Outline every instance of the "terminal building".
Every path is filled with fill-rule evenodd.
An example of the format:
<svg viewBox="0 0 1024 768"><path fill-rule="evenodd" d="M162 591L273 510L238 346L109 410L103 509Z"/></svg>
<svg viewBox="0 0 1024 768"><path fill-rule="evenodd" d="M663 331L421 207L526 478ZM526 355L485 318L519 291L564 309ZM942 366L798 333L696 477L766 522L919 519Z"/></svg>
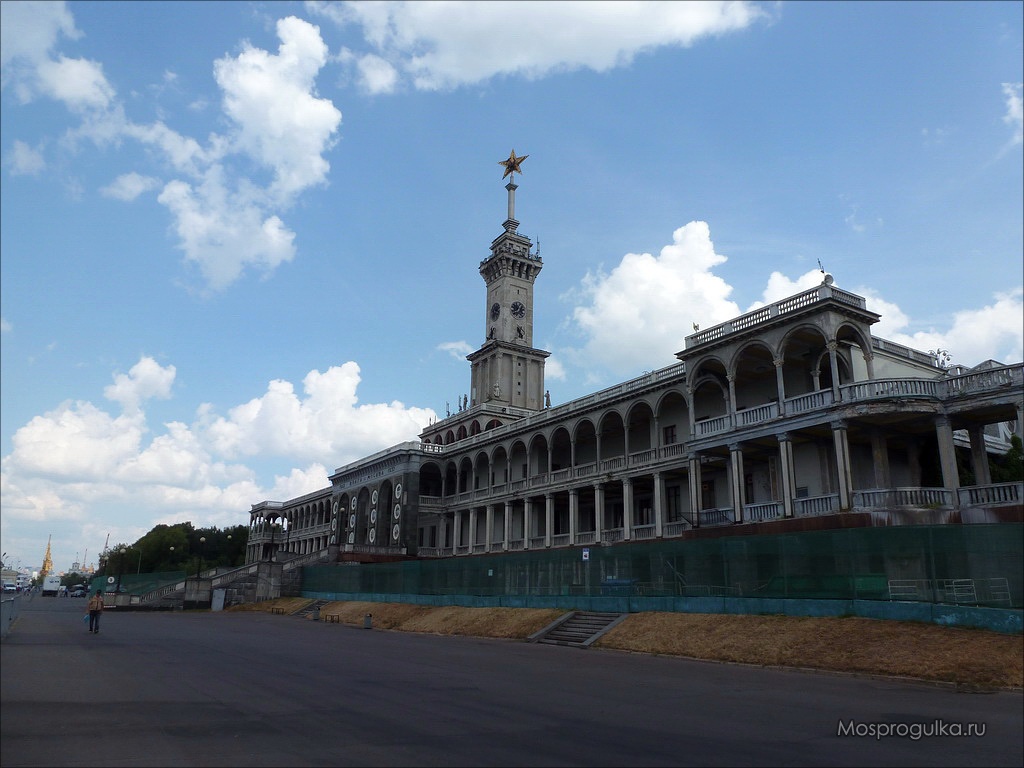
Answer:
<svg viewBox="0 0 1024 768"><path fill-rule="evenodd" d="M508 212L502 228L477 268L485 286L479 299L481 346L469 355L469 392L454 413L426 426L417 437L336 469L322 489L294 499L261 501L251 507L247 562L283 561L292 566L378 563L547 552L561 549L618 547L649 542L880 526L1021 522L1022 482L992 482L989 457L1005 455L1024 418L1024 364L989 361L968 370L871 334L880 316L867 308L865 298L842 289L824 272L820 285L707 329L693 329L673 364L575 400L552 406L544 382L547 351L535 347L535 293L544 264L515 218L515 177L520 159L513 154L506 164Z"/></svg>

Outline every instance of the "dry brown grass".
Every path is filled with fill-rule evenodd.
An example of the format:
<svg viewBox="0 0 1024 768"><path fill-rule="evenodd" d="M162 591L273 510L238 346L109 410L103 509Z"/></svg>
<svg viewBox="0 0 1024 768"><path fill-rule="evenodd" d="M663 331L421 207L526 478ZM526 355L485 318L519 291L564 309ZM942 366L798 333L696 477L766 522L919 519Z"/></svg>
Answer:
<svg viewBox="0 0 1024 768"><path fill-rule="evenodd" d="M593 647L754 665L806 668L852 673L897 676L978 688L1024 688L1024 639L1020 636L915 623L855 618L806 618L775 616L743 616L646 612L632 614L600 639ZM342 623L362 626L365 614L370 613L374 629L513 639L524 639L564 614L561 610L531 609L438 607L396 603L332 602L321 608L321 616L338 615ZM282 606L290 614L312 602L301 598L284 598L238 609L270 610Z"/></svg>
<svg viewBox="0 0 1024 768"><path fill-rule="evenodd" d="M334 602L321 608L321 617L331 614L339 615L342 623L362 625L366 614L371 614L373 628L447 635L452 634L495 638L524 639L562 615L565 611L541 609L437 607L407 604L363 602Z"/></svg>
<svg viewBox="0 0 1024 768"><path fill-rule="evenodd" d="M313 603L314 600L305 598L293 597L289 597L231 606L226 610L233 611L242 611L271 612L276 608L281 608L285 614L292 614Z"/></svg>
<svg viewBox="0 0 1024 768"><path fill-rule="evenodd" d="M979 687L1022 687L1024 680L1024 638L988 631L951 628L925 624L857 618L807 618L776 616L741 616L644 612L633 614L594 644L599 647L680 656L699 659L896 676Z"/></svg>

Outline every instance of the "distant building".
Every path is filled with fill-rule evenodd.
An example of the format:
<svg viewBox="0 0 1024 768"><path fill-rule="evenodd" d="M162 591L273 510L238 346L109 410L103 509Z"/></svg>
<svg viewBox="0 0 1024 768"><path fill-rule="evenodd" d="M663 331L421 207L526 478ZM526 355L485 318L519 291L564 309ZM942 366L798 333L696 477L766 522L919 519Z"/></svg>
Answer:
<svg viewBox="0 0 1024 768"><path fill-rule="evenodd" d="M999 505L1012 504L1019 519L1021 483L992 484L987 457L1007 452L1011 435L1020 435L1024 403L1024 364L989 361L976 367L947 369L937 357L872 335L871 328L879 319L862 297L837 287L827 273L817 287L687 336L677 363L567 403L552 406L544 378L546 351L534 347L534 290L544 264L514 218L515 183L508 183L508 218L477 268L484 281L480 348L470 354L469 392L453 412L426 427L416 440L397 445L336 469L323 489L292 499L252 505L246 562L274 559L311 562L377 562L410 558L440 558L690 537L706 529L758 523L799 531L841 526L843 512L867 512L876 526L909 521L940 523L999 518Z"/></svg>

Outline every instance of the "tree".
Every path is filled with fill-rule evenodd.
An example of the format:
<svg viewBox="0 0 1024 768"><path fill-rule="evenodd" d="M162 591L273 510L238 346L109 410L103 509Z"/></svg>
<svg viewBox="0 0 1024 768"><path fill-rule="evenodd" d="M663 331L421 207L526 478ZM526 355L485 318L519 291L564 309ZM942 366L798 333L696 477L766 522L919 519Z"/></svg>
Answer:
<svg viewBox="0 0 1024 768"><path fill-rule="evenodd" d="M190 521L171 525L159 524L131 545L119 545L110 550L111 556L122 546L132 552L133 562L141 572L148 573L184 571L192 575L199 566L201 561L204 567L235 567L243 565L248 537L248 526L239 525L222 529L215 527L195 528ZM116 569L116 559L111 566Z"/></svg>
<svg viewBox="0 0 1024 768"><path fill-rule="evenodd" d="M1024 451L1021 438L1013 434L1010 439L1011 446L1003 456L990 458L991 475L993 483L1010 482L1019 482L1024 480Z"/></svg>

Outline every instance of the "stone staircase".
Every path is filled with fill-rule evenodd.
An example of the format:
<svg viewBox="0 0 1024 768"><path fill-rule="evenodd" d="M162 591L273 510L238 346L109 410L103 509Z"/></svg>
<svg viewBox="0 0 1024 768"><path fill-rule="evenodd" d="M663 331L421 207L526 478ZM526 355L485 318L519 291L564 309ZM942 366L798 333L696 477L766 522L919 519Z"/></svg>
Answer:
<svg viewBox="0 0 1024 768"><path fill-rule="evenodd" d="M575 611L561 617L552 624L527 639L531 642L586 648L613 627L626 618L627 614L604 612Z"/></svg>
<svg viewBox="0 0 1024 768"><path fill-rule="evenodd" d="M317 600L292 614L293 615L303 618L307 618L314 614L318 617L320 609L332 601L324 600Z"/></svg>

